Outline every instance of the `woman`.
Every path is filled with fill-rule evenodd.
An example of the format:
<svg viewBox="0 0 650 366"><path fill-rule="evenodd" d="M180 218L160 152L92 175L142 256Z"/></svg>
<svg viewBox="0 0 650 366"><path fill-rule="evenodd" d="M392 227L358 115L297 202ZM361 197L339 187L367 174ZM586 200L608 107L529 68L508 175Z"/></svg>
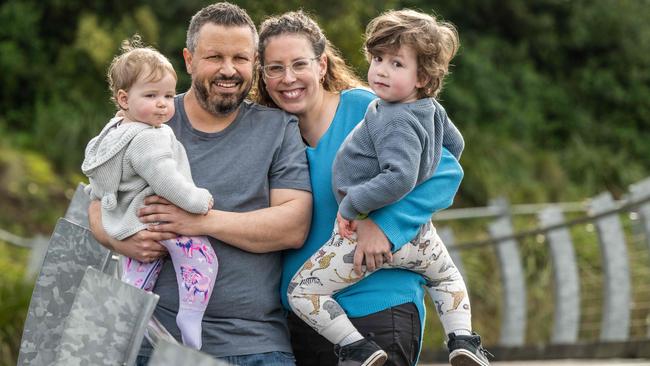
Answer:
<svg viewBox="0 0 650 366"><path fill-rule="evenodd" d="M290 12L278 17L269 18L260 26L259 43L260 68L257 101L262 104L280 108L299 117L300 130L307 147L314 202L310 233L302 249L285 251L281 290L284 306L289 309L286 297L288 282L305 260L318 250L329 237L337 212L336 201L331 189L331 168L336 152L347 135L363 117L369 104L375 97L369 90L359 88L362 84L327 40L316 23L302 12ZM417 361L424 321L423 278L416 273L400 270L381 270L335 296L359 331L365 334L373 334L373 340L388 352L388 365L413 365ZM359 270L362 259L368 271L374 271L391 251L391 243L404 243L414 238L422 225L428 221L433 213L450 205L462 178L462 171L459 164L448 151L444 151L437 173L399 202L376 211L357 225L358 243L355 265ZM289 322L294 352L298 365L334 365L338 362L332 344L319 335L300 319L290 313Z"/></svg>

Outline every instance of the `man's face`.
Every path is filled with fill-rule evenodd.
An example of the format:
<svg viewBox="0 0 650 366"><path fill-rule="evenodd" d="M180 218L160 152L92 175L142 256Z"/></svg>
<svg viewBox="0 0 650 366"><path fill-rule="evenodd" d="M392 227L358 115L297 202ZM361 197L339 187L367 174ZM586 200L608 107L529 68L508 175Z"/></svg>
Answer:
<svg viewBox="0 0 650 366"><path fill-rule="evenodd" d="M256 54L253 34L250 28L246 26L225 26L207 23L199 31L195 52L191 54L188 50L184 50L184 54L187 71L192 75L192 86L199 104L208 112L216 116L228 115L236 110L247 96L252 86L253 72Z"/></svg>

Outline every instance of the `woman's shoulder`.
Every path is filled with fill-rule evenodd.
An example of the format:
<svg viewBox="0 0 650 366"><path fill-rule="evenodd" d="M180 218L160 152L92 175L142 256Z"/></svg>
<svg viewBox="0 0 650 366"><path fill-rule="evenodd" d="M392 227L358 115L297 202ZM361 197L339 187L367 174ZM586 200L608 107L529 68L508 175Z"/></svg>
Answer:
<svg viewBox="0 0 650 366"><path fill-rule="evenodd" d="M248 112L244 113L246 118L251 118L254 120L264 120L268 124L281 125L285 125L293 123L297 123L297 118L295 115L288 113L281 109L274 107L266 106L247 100L241 106Z"/></svg>
<svg viewBox="0 0 650 366"><path fill-rule="evenodd" d="M341 92L341 101L348 103L358 103L362 102L367 105L373 100L377 98L375 94L372 91L372 90L366 87L355 87L357 88L348 89Z"/></svg>

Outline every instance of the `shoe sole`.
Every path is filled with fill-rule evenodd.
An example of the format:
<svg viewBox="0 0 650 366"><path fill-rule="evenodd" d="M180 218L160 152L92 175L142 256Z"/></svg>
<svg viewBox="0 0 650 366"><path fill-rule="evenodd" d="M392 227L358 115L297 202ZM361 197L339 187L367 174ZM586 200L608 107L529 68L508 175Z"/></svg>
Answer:
<svg viewBox="0 0 650 366"><path fill-rule="evenodd" d="M464 349L457 349L452 352L449 357L449 361L452 366L489 366L489 363L486 363L478 358L477 356L468 351Z"/></svg>
<svg viewBox="0 0 650 366"><path fill-rule="evenodd" d="M372 354L361 366L382 366L386 362L388 358L386 352L382 350L379 350Z"/></svg>

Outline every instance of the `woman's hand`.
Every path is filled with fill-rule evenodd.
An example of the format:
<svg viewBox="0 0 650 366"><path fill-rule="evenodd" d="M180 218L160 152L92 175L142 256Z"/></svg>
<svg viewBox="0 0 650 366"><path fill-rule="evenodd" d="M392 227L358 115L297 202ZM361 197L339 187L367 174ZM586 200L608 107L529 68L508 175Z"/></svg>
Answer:
<svg viewBox="0 0 650 366"><path fill-rule="evenodd" d="M152 224L148 226L149 231L156 232L172 232L180 235L193 236L204 235L206 231L201 228L201 221L206 215L195 214L189 213L179 208L160 196L153 195L144 199L145 206L138 211L138 215L141 222Z"/></svg>
<svg viewBox="0 0 650 366"><path fill-rule="evenodd" d="M357 220L357 237L358 241L354 256L354 270L357 275L362 275L361 267L365 259L365 263L367 271L372 272L379 268L386 262L392 262L391 245L387 238L381 230L370 218L362 220Z"/></svg>

